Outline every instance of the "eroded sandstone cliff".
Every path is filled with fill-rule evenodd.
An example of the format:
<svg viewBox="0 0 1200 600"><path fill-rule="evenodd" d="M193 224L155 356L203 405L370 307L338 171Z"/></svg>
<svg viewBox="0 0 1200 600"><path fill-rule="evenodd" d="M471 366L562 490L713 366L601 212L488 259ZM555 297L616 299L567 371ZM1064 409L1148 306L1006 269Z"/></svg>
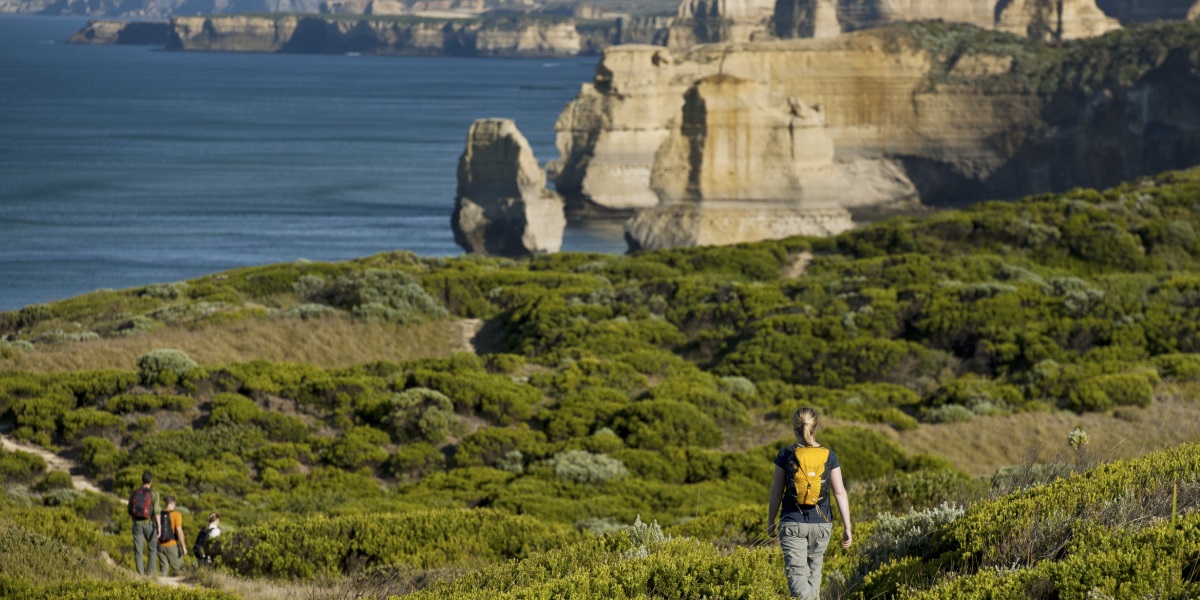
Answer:
<svg viewBox="0 0 1200 600"><path fill-rule="evenodd" d="M681 0L674 23L671 28L668 45L673 48L687 48L700 44L718 42L742 43L766 35L775 9L775 0Z"/></svg>
<svg viewBox="0 0 1200 600"><path fill-rule="evenodd" d="M764 16L763 11L734 7L716 0L689 0L681 6L679 24L672 30L671 47L676 50L704 42L742 42L765 38L768 32L779 39L826 37L841 32L857 31L905 21L940 20L1056 40L1065 40L1102 34L1119 26L1117 21L1106 16L1096 5L1096 0L779 0L755 4L760 9L766 4L774 4L770 14Z"/></svg>
<svg viewBox="0 0 1200 600"><path fill-rule="evenodd" d="M749 242L799 235L832 235L853 227L850 213L836 202L837 193L848 184L841 169L834 162L834 148L819 107L810 107L797 100L776 97L760 82L721 74L700 79L686 92L681 116L656 155L651 174L651 187L661 201L657 207L640 210L627 226L627 238L633 248L656 248Z"/></svg>
<svg viewBox="0 0 1200 600"><path fill-rule="evenodd" d="M514 257L556 252L560 250L566 222L561 197L546 189L546 176L536 160L530 146L513 121L505 119L485 119L474 122L469 132L465 149L458 166L458 189L452 223L456 242L469 252Z"/></svg>
<svg viewBox="0 0 1200 600"><path fill-rule="evenodd" d="M848 183L833 195L838 205L861 213L918 198L932 204L963 204L986 198L1004 198L1085 186L1106 186L1147 174L1200 163L1200 40L1200 25L1184 23L1147 27L1062 45L1047 45L1002 34L936 24L896 26L823 40L800 40L702 46L681 52L645 46L608 49L592 84L585 85L557 122L560 159L554 166L557 186L574 210L634 210L658 207L663 198L679 197L680 180L668 185L657 170L679 145L680 124L688 121L688 94L702 79L726 75L757 83L772 94L823 109L824 131L834 143L832 161ZM706 170L692 152L688 186L727 176L728 187L743 189L739 198L777 197L776 178ZM733 165L756 160L766 166L763 143L744 146L745 153L727 159ZM718 181L711 181L696 189L719 189Z"/></svg>
<svg viewBox="0 0 1200 600"><path fill-rule="evenodd" d="M235 15L216 17L176 17L172 19L172 32L167 48L178 50L203 51L326 53L352 52L399 55L521 56L571 56L580 53L580 39L570 19L529 19L520 17L470 20L340 18L296 15L271 16Z"/></svg>
<svg viewBox="0 0 1200 600"><path fill-rule="evenodd" d="M71 44L122 45L147 45L164 46L168 41L171 30L170 22L163 21L129 21L93 20L67 40Z"/></svg>

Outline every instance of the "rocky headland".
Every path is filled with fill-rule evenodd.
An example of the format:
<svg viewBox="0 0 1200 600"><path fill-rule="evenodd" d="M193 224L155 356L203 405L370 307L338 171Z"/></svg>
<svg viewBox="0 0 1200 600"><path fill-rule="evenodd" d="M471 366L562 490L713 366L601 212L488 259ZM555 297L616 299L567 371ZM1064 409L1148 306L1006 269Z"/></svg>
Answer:
<svg viewBox="0 0 1200 600"><path fill-rule="evenodd" d="M972 28L931 23L902 25L826 39L701 46L682 52L647 46L624 46L607 51L594 79L564 111L556 126L560 159L553 165L557 186L572 207L626 210L657 207L662 199L653 182L667 163L664 147L686 119L689 90L705 78L722 75L755 82L779 96L822 109L824 133L832 140L834 164L852 175L837 204L848 208L877 207L918 198L927 203L960 203L1062 190L1078 185L1105 186L1153 172L1200 163L1200 25L1184 23L1145 27L1066 45L1052 45ZM739 160L752 160L763 148L747 147Z"/></svg>
<svg viewBox="0 0 1200 600"><path fill-rule="evenodd" d="M620 46L607 50L594 78L564 111L557 122L559 158L548 166L571 213L584 216L632 216L626 231L632 247L647 248L733 242L823 231L834 234L848 226L847 214L866 219L919 205L948 206L1085 187L1103 187L1200 162L1200 24L1183 22L1139 26L1064 44L966 26L926 21L817 39L700 45L681 52L654 46Z"/></svg>
<svg viewBox="0 0 1200 600"><path fill-rule="evenodd" d="M144 45L165 46L170 38L172 27L170 22L162 21L139 21L93 20L70 37L66 42L72 44L121 45Z"/></svg>

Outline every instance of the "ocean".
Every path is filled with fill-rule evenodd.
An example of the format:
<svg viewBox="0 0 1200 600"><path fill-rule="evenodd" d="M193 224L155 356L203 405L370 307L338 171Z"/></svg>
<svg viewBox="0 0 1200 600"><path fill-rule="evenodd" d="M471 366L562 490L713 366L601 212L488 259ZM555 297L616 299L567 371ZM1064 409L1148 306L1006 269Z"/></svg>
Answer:
<svg viewBox="0 0 1200 600"><path fill-rule="evenodd" d="M597 59L491 59L164 52L150 47L67 45L63 43L86 19L0 15L0 311L106 288L121 288L185 279L237 267L298 260L343 260L396 249L429 256L460 255L450 227L456 184L456 168L471 121L481 117L514 118L542 162L555 158L553 123L565 105L593 75ZM618 222L572 222L563 241L566 250L620 253L625 249Z"/></svg>

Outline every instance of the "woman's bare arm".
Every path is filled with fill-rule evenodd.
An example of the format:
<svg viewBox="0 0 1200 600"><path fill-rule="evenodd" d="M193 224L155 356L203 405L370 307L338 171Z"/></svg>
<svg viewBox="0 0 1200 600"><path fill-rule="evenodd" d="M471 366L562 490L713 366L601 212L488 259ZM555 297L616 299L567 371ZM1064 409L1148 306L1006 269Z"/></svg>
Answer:
<svg viewBox="0 0 1200 600"><path fill-rule="evenodd" d="M786 474L784 470L776 464L774 475L774 479L769 499L768 530L768 535L773 537L775 534L776 521L783 497Z"/></svg>
<svg viewBox="0 0 1200 600"><path fill-rule="evenodd" d="M834 497L838 506L844 528L844 535L843 544L844 548L850 548L852 544L852 529L848 494L845 488L840 467L831 470L830 477Z"/></svg>

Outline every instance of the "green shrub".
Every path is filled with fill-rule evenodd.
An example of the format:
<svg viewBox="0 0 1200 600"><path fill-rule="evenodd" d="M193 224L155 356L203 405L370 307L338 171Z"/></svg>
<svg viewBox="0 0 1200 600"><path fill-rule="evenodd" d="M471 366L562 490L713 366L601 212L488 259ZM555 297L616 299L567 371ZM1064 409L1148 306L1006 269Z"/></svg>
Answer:
<svg viewBox="0 0 1200 600"><path fill-rule="evenodd" d="M41 492L45 493L63 489L73 489L74 485L71 476L68 472L55 470L50 472L37 484L36 489Z"/></svg>
<svg viewBox="0 0 1200 600"><path fill-rule="evenodd" d="M594 454L583 451L572 450L554 455L550 460L556 477L573 482L587 484L596 484L626 477L629 473L620 460L603 454Z"/></svg>
<svg viewBox="0 0 1200 600"><path fill-rule="evenodd" d="M473 410L501 425L505 425L527 421L532 415L532 407L541 397L540 391L532 386L516 383L504 375L490 375L482 372L454 374L421 369L409 376L408 387L419 387L432 389L450 398L458 411Z"/></svg>
<svg viewBox="0 0 1200 600"><path fill-rule="evenodd" d="M515 450L520 450L524 456L537 457L544 456L543 447L546 441L544 434L530 430L526 427L516 428L491 428L481 429L465 437L456 448L453 457L455 467L480 466L494 466L502 457Z"/></svg>
<svg viewBox="0 0 1200 600"><path fill-rule="evenodd" d="M450 314L409 275L401 271L370 269L362 272L348 275L338 279L318 294L330 305L348 310L357 317L370 322L384 322L411 323L444 318ZM317 299L311 296L307 299Z"/></svg>
<svg viewBox="0 0 1200 600"><path fill-rule="evenodd" d="M127 414L139 412L152 412L157 410L184 411L191 409L195 404L195 399L187 396L169 396L150 394L122 394L110 398L105 404L105 411L116 414Z"/></svg>
<svg viewBox="0 0 1200 600"><path fill-rule="evenodd" d="M214 396L211 402L211 408L209 423L213 425L242 425L252 423L263 414L263 410L252 400L238 394L228 393L222 393Z"/></svg>
<svg viewBox="0 0 1200 600"><path fill-rule="evenodd" d="M823 430L817 429L817 441L836 453L842 466L844 480L849 482L868 480L886 476L909 467L909 460L904 451L897 443L877 432L859 427L833 427Z"/></svg>
<svg viewBox="0 0 1200 600"><path fill-rule="evenodd" d="M457 423L451 398L437 391L424 388L412 388L392 396L388 401L388 408L384 423L388 426L393 438L400 442L422 440L433 443L439 443L456 429Z"/></svg>
<svg viewBox="0 0 1200 600"><path fill-rule="evenodd" d="M42 458L36 455L17 450L12 452L0 448L0 482L7 484L15 483L20 484L29 483L39 475L46 470L46 463Z"/></svg>
<svg viewBox="0 0 1200 600"><path fill-rule="evenodd" d="M925 415L925 421L931 423L952 423L969 421L976 416L972 410L959 404L946 404L929 410Z"/></svg>
<svg viewBox="0 0 1200 600"><path fill-rule="evenodd" d="M1200 377L1200 355L1192 354L1172 354L1155 357L1153 361L1162 377L1173 380L1192 380Z"/></svg>
<svg viewBox="0 0 1200 600"><path fill-rule="evenodd" d="M427 443L421 442L413 444L400 446L388 460L385 466L386 470L398 479L411 481L420 479L428 474L443 470L446 466L445 456L435 447Z"/></svg>
<svg viewBox="0 0 1200 600"><path fill-rule="evenodd" d="M720 443L722 436L713 419L690 404L666 400L651 400L630 404L615 415L612 421L612 429L633 447L649 449L661 449L672 446L692 446L711 447Z"/></svg>
<svg viewBox="0 0 1200 600"><path fill-rule="evenodd" d="M95 437L85 437L79 444L79 460L92 477L104 477L113 475L124 463L127 456L125 452L118 449L113 442L107 439Z"/></svg>
<svg viewBox="0 0 1200 600"><path fill-rule="evenodd" d="M241 529L215 539L213 550L222 564L245 576L308 579L318 576L339 575L351 569L406 564L425 569L469 566L527 557L533 553L563 546L578 539L578 535L565 526L547 524L526 516L509 515L481 509L416 512L408 514L357 514L333 517L321 516L280 519Z"/></svg>
<svg viewBox="0 0 1200 600"><path fill-rule="evenodd" d="M95 435L99 436L110 437L120 434L124 428L124 422L119 416L90 407L70 411L62 417L62 429L64 437L70 441L77 441L83 437Z"/></svg>
<svg viewBox="0 0 1200 600"><path fill-rule="evenodd" d="M379 465L389 457L388 452L379 446L390 442L387 434L379 430L369 427L356 427L339 436L322 453L322 459L334 466L352 470L356 470L364 466L375 467Z"/></svg>
<svg viewBox="0 0 1200 600"><path fill-rule="evenodd" d="M161 349L152 351L138 358L137 363L141 380L144 385L170 385L187 374L198 366L195 362L182 351L170 349Z"/></svg>

